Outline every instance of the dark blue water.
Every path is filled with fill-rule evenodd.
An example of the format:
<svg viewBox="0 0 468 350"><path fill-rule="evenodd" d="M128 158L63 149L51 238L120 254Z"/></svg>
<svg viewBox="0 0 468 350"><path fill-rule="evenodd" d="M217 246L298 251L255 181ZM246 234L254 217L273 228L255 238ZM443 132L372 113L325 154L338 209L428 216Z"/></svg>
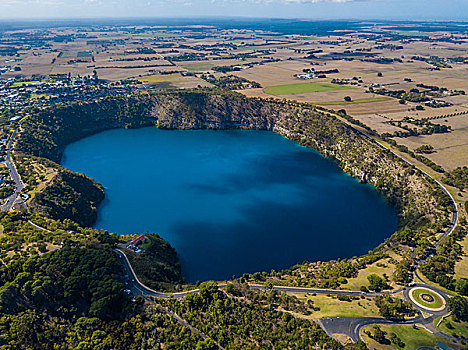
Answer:
<svg viewBox="0 0 468 350"><path fill-rule="evenodd" d="M148 230L159 234L175 247L181 260L184 275L188 281L227 278L247 272L278 270L308 260L320 260L359 255L375 247L397 229L397 214L371 186L362 184L344 173L332 162L324 158L312 149L305 148L272 132L232 130L226 131L167 131L151 128L134 130L111 130L79 141L66 148L63 160L64 166L92 177L105 186L106 199L101 206L96 227L119 233L142 233Z"/></svg>

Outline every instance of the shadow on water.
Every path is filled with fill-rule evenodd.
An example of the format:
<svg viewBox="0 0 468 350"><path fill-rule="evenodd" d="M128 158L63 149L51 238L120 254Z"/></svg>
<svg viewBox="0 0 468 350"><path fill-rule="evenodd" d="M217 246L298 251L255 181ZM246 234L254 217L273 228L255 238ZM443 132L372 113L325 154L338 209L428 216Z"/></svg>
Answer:
<svg viewBox="0 0 468 350"><path fill-rule="evenodd" d="M371 186L362 184L342 172L337 165L310 149L305 148L276 134L258 131L164 131L150 128L134 130L112 130L79 141L66 148L63 165L91 176L105 186L107 196L101 207L96 227L120 233L143 232L147 230L158 233L175 247L180 257L185 277L189 281L229 278L247 272L279 270L303 261L325 260L362 254L378 245L398 227L396 213Z"/></svg>
<svg viewBox="0 0 468 350"><path fill-rule="evenodd" d="M305 179L309 179L313 177L322 177L329 172L333 168L339 169L335 164L317 154L317 157L311 163L311 150L297 148L291 152L279 154L266 154L262 157L254 156L242 160L236 173L226 174L215 183L207 184L203 182L194 183L188 183L186 187L190 190L204 192L208 191L217 194L227 194L231 192L247 191L254 188L265 187L277 184L284 185L306 183Z"/></svg>

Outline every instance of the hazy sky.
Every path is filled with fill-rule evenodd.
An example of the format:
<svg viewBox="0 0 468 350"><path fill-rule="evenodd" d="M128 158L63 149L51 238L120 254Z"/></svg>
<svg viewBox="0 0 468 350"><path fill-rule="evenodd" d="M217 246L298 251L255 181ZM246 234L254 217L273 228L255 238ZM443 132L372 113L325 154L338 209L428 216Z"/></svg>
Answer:
<svg viewBox="0 0 468 350"><path fill-rule="evenodd" d="M83 17L179 17L224 16L272 17L291 18L358 18L381 19L439 19L468 20L468 0L0 0L0 18L54 18Z"/></svg>

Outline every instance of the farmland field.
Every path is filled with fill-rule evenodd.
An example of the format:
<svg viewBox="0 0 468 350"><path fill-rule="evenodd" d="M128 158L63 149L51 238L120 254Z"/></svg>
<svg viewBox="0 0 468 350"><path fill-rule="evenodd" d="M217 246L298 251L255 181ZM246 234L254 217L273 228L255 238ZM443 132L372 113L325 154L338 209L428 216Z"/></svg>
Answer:
<svg viewBox="0 0 468 350"><path fill-rule="evenodd" d="M352 89L351 87L336 85L337 84L317 83L298 83L296 84L292 84L273 86L266 88L264 91L269 94L274 95L284 95L305 93L314 92L332 91L341 90Z"/></svg>

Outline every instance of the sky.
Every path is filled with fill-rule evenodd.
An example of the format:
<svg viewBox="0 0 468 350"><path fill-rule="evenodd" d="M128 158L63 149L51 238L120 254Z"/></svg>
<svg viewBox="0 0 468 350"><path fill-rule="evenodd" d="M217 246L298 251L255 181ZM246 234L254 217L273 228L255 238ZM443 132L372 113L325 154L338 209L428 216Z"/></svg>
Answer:
<svg viewBox="0 0 468 350"><path fill-rule="evenodd" d="M0 0L0 19L29 18L96 18L119 17L207 17L228 16L282 18L326 19L377 19L400 20L468 20L468 0Z"/></svg>

